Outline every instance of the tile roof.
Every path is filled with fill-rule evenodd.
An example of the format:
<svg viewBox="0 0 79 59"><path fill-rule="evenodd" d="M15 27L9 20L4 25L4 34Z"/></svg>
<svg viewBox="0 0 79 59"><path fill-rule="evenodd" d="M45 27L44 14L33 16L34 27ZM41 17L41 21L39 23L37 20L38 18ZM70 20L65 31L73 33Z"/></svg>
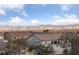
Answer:
<svg viewBox="0 0 79 59"><path fill-rule="evenodd" d="M62 34L60 33L34 33L32 34L38 38L38 39L43 40L57 40L61 38Z"/></svg>
<svg viewBox="0 0 79 59"><path fill-rule="evenodd" d="M20 39L24 39L28 37L31 33L26 31L16 31L12 32L6 32L4 35L5 39L10 40Z"/></svg>
<svg viewBox="0 0 79 59"><path fill-rule="evenodd" d="M21 36L27 35L26 36L30 34L30 32L22 31L23 32L19 31L16 31L12 32L6 32L5 34L14 36L12 35Z"/></svg>

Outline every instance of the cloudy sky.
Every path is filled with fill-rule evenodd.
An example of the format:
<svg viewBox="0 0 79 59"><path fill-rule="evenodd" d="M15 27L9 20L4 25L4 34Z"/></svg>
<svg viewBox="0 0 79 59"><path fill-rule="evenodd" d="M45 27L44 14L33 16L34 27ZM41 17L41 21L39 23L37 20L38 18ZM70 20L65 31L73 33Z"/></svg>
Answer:
<svg viewBox="0 0 79 59"><path fill-rule="evenodd" d="M46 24L61 25L77 24L79 24L79 16L78 18L79 14L79 5L75 4L77 5L72 4L74 5L66 4L0 4L0 25L6 25L19 26L17 25L21 26L19 25L24 26L28 26L35 25Z"/></svg>

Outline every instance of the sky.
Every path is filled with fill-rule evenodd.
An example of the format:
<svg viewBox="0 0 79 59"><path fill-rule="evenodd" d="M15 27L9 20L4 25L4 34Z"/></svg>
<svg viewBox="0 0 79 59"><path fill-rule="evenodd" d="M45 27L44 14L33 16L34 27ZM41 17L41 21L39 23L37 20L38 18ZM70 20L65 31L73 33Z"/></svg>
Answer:
<svg viewBox="0 0 79 59"><path fill-rule="evenodd" d="M2 25L8 26L6 25L13 26L29 26L44 25L50 25L48 24L55 25L64 25L75 24L79 24L79 16L78 18L79 14L79 5L77 4L0 4L0 25L4 26Z"/></svg>

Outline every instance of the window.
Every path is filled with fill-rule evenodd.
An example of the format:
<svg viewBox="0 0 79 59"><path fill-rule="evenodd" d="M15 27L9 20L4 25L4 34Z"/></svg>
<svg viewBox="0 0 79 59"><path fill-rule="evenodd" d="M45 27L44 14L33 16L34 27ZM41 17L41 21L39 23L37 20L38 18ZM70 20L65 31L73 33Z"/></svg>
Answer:
<svg viewBox="0 0 79 59"><path fill-rule="evenodd" d="M57 41L54 41L54 44L57 44Z"/></svg>
<svg viewBox="0 0 79 59"><path fill-rule="evenodd" d="M79 31L76 32L79 33Z"/></svg>
<svg viewBox="0 0 79 59"><path fill-rule="evenodd" d="M14 36L14 37L11 38L14 40L16 40L18 38Z"/></svg>
<svg viewBox="0 0 79 59"><path fill-rule="evenodd" d="M53 41L50 43L53 44Z"/></svg>

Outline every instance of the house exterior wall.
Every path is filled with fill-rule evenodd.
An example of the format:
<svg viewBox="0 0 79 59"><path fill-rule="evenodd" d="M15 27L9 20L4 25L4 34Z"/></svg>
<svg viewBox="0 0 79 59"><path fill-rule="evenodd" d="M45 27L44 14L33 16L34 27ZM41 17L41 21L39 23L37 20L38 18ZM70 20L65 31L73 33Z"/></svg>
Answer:
<svg viewBox="0 0 79 59"><path fill-rule="evenodd" d="M47 45L51 44L51 41L41 41L42 46L43 45Z"/></svg>
<svg viewBox="0 0 79 59"><path fill-rule="evenodd" d="M0 40L4 40L4 32L0 32Z"/></svg>
<svg viewBox="0 0 79 59"><path fill-rule="evenodd" d="M4 38L4 36L2 34L0 37L0 40L3 40Z"/></svg>
<svg viewBox="0 0 79 59"><path fill-rule="evenodd" d="M64 51L66 48L67 52L65 53L70 54L71 50L71 46L68 46L69 44L65 47L64 46L63 48L64 44L63 40L57 40L55 41L41 41L41 44L45 46L47 46L51 45L52 47L51 51L52 50L55 52L53 54L55 55L60 54L64 54ZM54 42L57 42L56 45ZM53 42L53 44L51 43Z"/></svg>
<svg viewBox="0 0 79 59"><path fill-rule="evenodd" d="M30 47L31 46L36 46L40 45L40 40L33 36L31 36L31 37L27 39L27 41Z"/></svg>
<svg viewBox="0 0 79 59"><path fill-rule="evenodd" d="M5 48L8 42L7 40L0 40L0 49L1 49Z"/></svg>
<svg viewBox="0 0 79 59"><path fill-rule="evenodd" d="M55 55L59 54L63 54L64 49L63 47L62 49L60 45L53 45L55 44L52 45L54 52L53 54Z"/></svg>
<svg viewBox="0 0 79 59"><path fill-rule="evenodd" d="M48 44L47 45L51 44L55 44L56 41L56 44L60 44L64 41L56 40L46 40L42 41L41 39L41 44L44 45Z"/></svg>

